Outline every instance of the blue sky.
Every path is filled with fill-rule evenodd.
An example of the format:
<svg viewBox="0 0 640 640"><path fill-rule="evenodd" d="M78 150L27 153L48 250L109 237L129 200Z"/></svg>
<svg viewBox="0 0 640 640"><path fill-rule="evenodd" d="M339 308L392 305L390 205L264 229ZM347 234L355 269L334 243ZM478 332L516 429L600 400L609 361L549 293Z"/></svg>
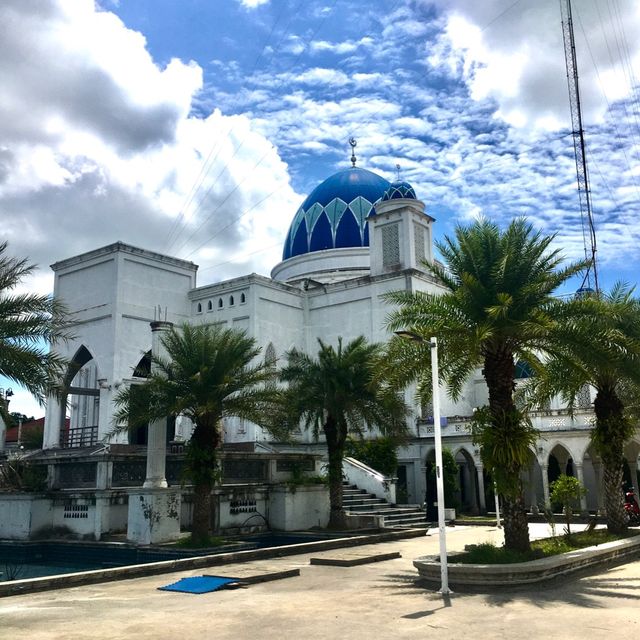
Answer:
<svg viewBox="0 0 640 640"><path fill-rule="evenodd" d="M27 255L43 267L25 286L38 291L52 291L50 263L118 240L198 262L200 285L253 271L265 274L279 261L289 223L305 195L323 178L349 165L348 137L356 136L358 164L393 180L397 165L436 219L436 238L452 231L454 225L483 214L504 226L513 216L525 215L545 232L557 234L556 245L572 260L584 256L576 182L558 0L371 0L224 0L107 0L41 1L5 0L0 7L2 98L0 102L0 203L4 235L16 255ZM640 197L638 77L640 73L640 5L632 0L574 0L574 19L601 280L605 288L618 279L637 282L639 269L637 213ZM20 391L11 408L28 408Z"/></svg>

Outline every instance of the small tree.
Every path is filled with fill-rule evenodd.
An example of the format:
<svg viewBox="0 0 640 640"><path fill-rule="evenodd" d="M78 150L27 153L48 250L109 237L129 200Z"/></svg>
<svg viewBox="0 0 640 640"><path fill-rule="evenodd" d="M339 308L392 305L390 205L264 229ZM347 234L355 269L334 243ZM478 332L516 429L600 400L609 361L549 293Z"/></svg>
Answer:
<svg viewBox="0 0 640 640"><path fill-rule="evenodd" d="M573 512L573 504L579 501L582 496L586 494L586 490L576 477L561 474L550 486L550 497L553 502L560 503L563 507L563 511L566 521L566 527L565 532L567 536L571 536L570 525L571 519Z"/></svg>
<svg viewBox="0 0 640 640"><path fill-rule="evenodd" d="M275 412L274 405L278 399L277 390L269 384L276 376L268 362L256 360L261 351L254 339L237 330L217 326L184 324L169 331L162 340L168 357L151 356L157 368L143 384L122 389L115 398L117 409L115 418L120 430L172 416L184 415L193 422L194 428L187 450L187 474L194 487L193 531L192 538L195 542L208 540L211 527L212 491L219 475L218 458L222 442L222 420L232 416L259 423L263 417Z"/></svg>
<svg viewBox="0 0 640 640"><path fill-rule="evenodd" d="M293 349L286 353L286 363L280 373L280 379L288 385L284 393L283 415L276 418L290 430L300 424L311 431L317 440L321 430L325 437L329 462L328 473L330 496L330 528L341 529L345 527L346 521L342 503L342 466L347 438L350 433L362 436L369 427L378 427L386 436L405 433L408 410L402 397L387 386L384 377L379 374L381 353L380 345L369 343L361 336L344 345L340 337L335 348L319 339L319 351L315 357Z"/></svg>

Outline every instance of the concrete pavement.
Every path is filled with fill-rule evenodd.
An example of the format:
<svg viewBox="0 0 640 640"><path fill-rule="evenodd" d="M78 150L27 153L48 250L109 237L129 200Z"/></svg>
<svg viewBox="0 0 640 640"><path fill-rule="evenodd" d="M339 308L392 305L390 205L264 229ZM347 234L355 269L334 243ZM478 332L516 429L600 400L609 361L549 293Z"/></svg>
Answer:
<svg viewBox="0 0 640 640"><path fill-rule="evenodd" d="M417 574L411 560L421 555L438 553L438 533L432 530L430 536L362 547L358 551L377 553L401 552L401 558L352 567L309 565L310 556L336 557L338 550L261 561L256 563L266 569L280 570L299 567L301 576L252 585L247 588L196 595L160 591L156 588L185 576L215 572L197 570L11 597L0 600L0 640L11 639L143 639L174 640L209 639L224 640L300 638L304 640L344 638L357 639L416 638L431 634L439 640L453 638L536 638L552 635L563 640L593 638L636 639L640 633L640 560L547 585L486 593L456 593L447 599L416 584ZM487 540L502 543L502 531L487 527L457 527L448 529L448 548L461 551L465 544ZM530 525L533 538L548 535L547 525ZM232 564L215 573L233 576Z"/></svg>

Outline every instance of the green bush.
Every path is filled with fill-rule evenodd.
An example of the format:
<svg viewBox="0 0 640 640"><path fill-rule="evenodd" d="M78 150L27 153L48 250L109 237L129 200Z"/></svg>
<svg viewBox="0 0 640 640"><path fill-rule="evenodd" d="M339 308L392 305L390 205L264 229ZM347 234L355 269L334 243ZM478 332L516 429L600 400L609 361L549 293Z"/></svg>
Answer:
<svg viewBox="0 0 640 640"><path fill-rule="evenodd" d="M398 464L397 451L397 440L387 437L382 437L373 440L353 439L348 439L345 448L345 455L356 459L374 469L385 476L392 477L396 476Z"/></svg>

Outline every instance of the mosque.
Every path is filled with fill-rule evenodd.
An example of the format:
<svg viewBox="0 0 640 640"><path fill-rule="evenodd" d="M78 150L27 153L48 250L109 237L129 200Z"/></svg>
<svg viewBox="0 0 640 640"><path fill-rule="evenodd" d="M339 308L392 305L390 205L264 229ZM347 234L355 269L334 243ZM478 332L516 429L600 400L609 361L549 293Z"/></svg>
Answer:
<svg viewBox="0 0 640 640"><path fill-rule="evenodd" d="M292 347L314 354L317 350L317 338L334 345L340 336L346 341L361 335L376 343L389 339L384 320L390 309L383 297L388 291L405 290L437 293L441 286L423 269L423 261L433 261L434 221L410 184L403 181L392 182L357 165L353 156L351 165L328 177L309 194L293 217L284 245L282 259L267 277L255 273L211 284L197 284L197 264L119 242L53 263L56 296L65 302L77 318L76 338L62 347L62 354L72 362L65 384L71 422L65 426L65 399L50 398L46 410L44 446L50 461L75 455L75 472L70 464L62 476L84 481L80 467L90 461L89 454L105 442L115 448L146 444L146 433L112 435L113 397L119 387L139 381L148 369L152 337L149 324L155 320L214 324L243 330L261 346L263 356L273 363ZM560 406L549 405L531 416L540 433L526 480L527 501L533 510L549 501L549 483L563 471L577 476L589 489L581 504L583 511L602 509L600 464L590 445L592 391L587 387L573 416ZM475 408L487 403L487 390L479 371L468 383L459 401L453 402L443 388L441 394L443 445L451 450L459 467L459 508L475 514L492 507L485 498L487 480L478 451L470 436L469 419ZM428 472L434 458L433 423L429 406L416 408L410 424L411 440L399 452L396 501L415 505L432 504L436 493ZM254 454L279 448L259 426L236 419L224 424L225 441ZM189 425L179 418L169 428L170 447L179 447L190 435ZM635 437L625 451L635 488L640 440ZM320 451L304 431L297 446L300 451Z"/></svg>

